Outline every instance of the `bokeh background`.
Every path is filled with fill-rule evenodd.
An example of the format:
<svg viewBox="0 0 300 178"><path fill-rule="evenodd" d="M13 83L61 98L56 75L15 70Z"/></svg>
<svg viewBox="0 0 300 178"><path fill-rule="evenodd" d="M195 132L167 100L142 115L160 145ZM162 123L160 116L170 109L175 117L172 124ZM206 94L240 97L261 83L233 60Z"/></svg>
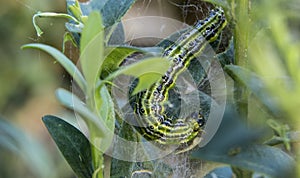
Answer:
<svg viewBox="0 0 300 178"><path fill-rule="evenodd" d="M59 0L17 0L9 1L1 0L0 3L0 106L0 118L9 126L0 129L0 140L10 131L16 134L11 140L11 144L0 144L0 178L19 177L74 177L71 169L56 148L41 120L41 117L46 114L66 114L55 99L54 92L57 87L61 87L70 88L70 80L59 65L53 62L54 60L42 52L33 50L20 50L21 46L28 43L45 43L62 50L62 43L64 31L64 24L65 20L59 19L40 19L39 24L43 29L45 33L41 38L38 38L32 24L32 15L38 11L61 12L66 12L65 1ZM17 143L18 139L25 142L22 144ZM14 128L20 132L15 132Z"/></svg>

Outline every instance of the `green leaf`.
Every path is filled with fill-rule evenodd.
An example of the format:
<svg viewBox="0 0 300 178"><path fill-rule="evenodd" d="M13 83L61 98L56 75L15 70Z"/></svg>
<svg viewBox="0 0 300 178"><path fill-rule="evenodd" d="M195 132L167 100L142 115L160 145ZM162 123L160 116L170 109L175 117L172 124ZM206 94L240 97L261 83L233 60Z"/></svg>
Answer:
<svg viewBox="0 0 300 178"><path fill-rule="evenodd" d="M108 30L107 35L105 35L108 40L107 44L110 45L120 45L125 43L125 38L124 29L122 23L119 23L106 30L107 32Z"/></svg>
<svg viewBox="0 0 300 178"><path fill-rule="evenodd" d="M112 72L116 70L120 65L123 60L128 56L133 53L137 51L137 50L138 49L129 47L110 46L105 48L105 54L106 56L102 66L102 70L101 77L106 77Z"/></svg>
<svg viewBox="0 0 300 178"><path fill-rule="evenodd" d="M100 14L96 12L92 12L89 16L84 28L83 28L81 41L79 42L81 43L80 47L80 51L82 51L83 52L89 43L93 40L100 34L103 32L102 21ZM101 45L102 45L102 42L98 43Z"/></svg>
<svg viewBox="0 0 300 178"><path fill-rule="evenodd" d="M170 66L168 59L159 57L152 57L150 58L149 58L121 68L107 77L106 80L110 80L122 74L133 76L139 78L139 82L133 93L134 94L145 89L149 87L156 81L165 73Z"/></svg>
<svg viewBox="0 0 300 178"><path fill-rule="evenodd" d="M78 177L83 178L88 178L92 177L93 172L94 172L92 163L91 148L90 144L87 138L80 131L70 124L59 118L54 116L49 115L43 117L43 121L53 139L57 145L59 149L71 167Z"/></svg>
<svg viewBox="0 0 300 178"><path fill-rule="evenodd" d="M87 82L88 90L92 90L99 76L99 72L101 68L102 63L104 59L103 54L104 45L103 42L104 34L102 26L102 21L99 13L95 12L92 12L89 16L88 20L85 25L83 29L80 44L80 53L81 51L80 60L82 70Z"/></svg>
<svg viewBox="0 0 300 178"><path fill-rule="evenodd" d="M229 45L225 51L216 55L218 56L216 57L222 66L223 68L226 65L233 64L235 63L234 58L234 43L232 38L229 43Z"/></svg>
<svg viewBox="0 0 300 178"><path fill-rule="evenodd" d="M113 158L112 160L111 167L111 177L116 177L114 178L125 176L130 177L134 169L136 163L134 162L125 161ZM125 121L122 120L120 124L120 129L119 127L117 135L126 140L127 140L135 142L139 142L140 141L137 133L131 125ZM131 151L126 154L131 154L132 157L136 156L136 150L129 150ZM118 155L120 151L114 147L114 152L117 152ZM117 145L123 144L121 143L116 142L117 147L121 147Z"/></svg>
<svg viewBox="0 0 300 178"><path fill-rule="evenodd" d="M130 177L131 174L133 170L134 166L135 163L133 162L125 161L113 158L112 157L111 168L111 176L114 177L120 177L125 176ZM126 121L122 121L121 125L120 123L120 127L118 130L118 135L122 138L126 139L127 140L134 141L138 142L138 137L136 132L135 131ZM118 144L117 142L116 144Z"/></svg>
<svg viewBox="0 0 300 178"><path fill-rule="evenodd" d="M146 73L139 76L139 81L136 87L135 87L133 92L132 95L137 94L139 92L144 90L148 88L155 82L159 79L161 78L162 74L160 73L156 73L148 72L150 73Z"/></svg>
<svg viewBox="0 0 300 178"><path fill-rule="evenodd" d="M231 178L233 177L233 173L230 167L228 166L224 166L226 167L220 167L213 170L206 175L205 176L204 178L216 178L214 177L220 178L218 177L222 178L220 177L225 178Z"/></svg>
<svg viewBox="0 0 300 178"><path fill-rule="evenodd" d="M77 83L81 89L85 92L86 90L86 82L84 78L81 73L71 60L69 59L62 53L58 50L50 46L42 44L38 44L32 43L34 44L29 44L22 46L22 50L23 49L33 48L42 50L46 52L55 58L65 69L73 78Z"/></svg>
<svg viewBox="0 0 300 178"><path fill-rule="evenodd" d="M247 178L252 178L254 173L253 171L248 171L250 170L243 169L239 167L231 166L231 168L233 172L236 177Z"/></svg>
<svg viewBox="0 0 300 178"><path fill-rule="evenodd" d="M93 11L100 11L108 0L100 0L102 1L96 0L91 0L93 1L83 2L79 2L80 8L82 12L83 15L87 16ZM77 0L67 0L67 7L74 5L76 6ZM70 11L69 13L71 13Z"/></svg>
<svg viewBox="0 0 300 178"><path fill-rule="evenodd" d="M106 28L110 27L121 20L121 19L124 15L130 8L135 2L136 0L94 0L86 2L80 3L79 2L82 12L82 14L88 16L93 11L99 11L103 18L103 23L105 27ZM67 7L71 5L75 4L75 0L67 0ZM75 31L70 31L73 32Z"/></svg>
<svg viewBox="0 0 300 178"><path fill-rule="evenodd" d="M28 167L36 177L45 178L51 177L55 177L55 172L53 172L54 167L54 163L49 154L46 149L41 143L34 139L29 135L24 132L19 128L15 126L1 118L0 119L0 147L8 150L16 154L24 161L24 165L28 166ZM3 165L6 161L2 159Z"/></svg>
<svg viewBox="0 0 300 178"><path fill-rule="evenodd" d="M88 15L93 11L100 11L103 17L103 23L105 27L107 27L111 26L120 20L123 16L133 4L137 0L106 0L100 1L92 0L94 1L83 2L85 3L80 3L80 5L82 9L83 15ZM72 3L74 3L74 1L68 0L68 5Z"/></svg>
<svg viewBox="0 0 300 178"><path fill-rule="evenodd" d="M101 14L102 14L104 18L103 23L105 27L111 26L117 22L119 22L125 13L126 13L136 0L108 0L101 10Z"/></svg>
<svg viewBox="0 0 300 178"><path fill-rule="evenodd" d="M257 172L263 173L275 177L291 177L293 174L294 164L294 160L286 153L279 149L274 147L257 145L254 145L247 148L242 149L239 153L231 156L229 155L220 155L216 154L214 158L215 160L217 159L222 162Z"/></svg>
<svg viewBox="0 0 300 178"><path fill-rule="evenodd" d="M268 146L260 145L256 145L254 142L259 138L261 138L262 131L259 131L259 129L248 128L245 124L242 124L237 113L226 109L224 117L218 131L210 142L204 147L198 149L192 153L192 157L205 160L224 163L256 172L262 173L270 175L274 177L289 177L293 172L294 164L294 160L287 154L280 149Z"/></svg>
<svg viewBox="0 0 300 178"><path fill-rule="evenodd" d="M146 55L157 55L161 53L161 48L155 47L143 48L139 47L127 46L112 46L112 45L105 48L105 59L102 65L102 70L101 77L104 78L108 76L111 73L118 69L124 60L126 60L127 57L134 53L139 52L137 53L142 53ZM138 61L140 59L134 59L134 61Z"/></svg>
<svg viewBox="0 0 300 178"><path fill-rule="evenodd" d="M267 88L263 82L258 76L246 69L245 68L234 65L226 65L225 67L225 71L236 81L240 82L240 83L248 88L260 101L262 103L270 110L273 115L278 116L279 113L279 109L275 101L270 95L267 90Z"/></svg>
<svg viewBox="0 0 300 178"><path fill-rule="evenodd" d="M76 19L80 19L80 21L82 17L82 13L79 3L79 1L77 0L73 3L75 4L68 4L67 7L68 13L69 11L71 15L72 13L72 17L73 15Z"/></svg>
<svg viewBox="0 0 300 178"><path fill-rule="evenodd" d="M102 138L111 132L113 131L109 131L104 121L104 119L97 117L93 112L89 110L83 102L76 96L68 91L64 89L57 89L56 94L57 98L62 105L69 109L73 110L82 116L88 124L90 124L96 127L97 127L97 135Z"/></svg>
<svg viewBox="0 0 300 178"><path fill-rule="evenodd" d="M103 119L108 129L113 133L115 128L115 117L114 104L109 92L105 85L103 85L96 91L95 96L96 110L99 117ZM112 142L113 138L113 134L108 134L105 138L104 136L100 143L101 151L106 151L110 146ZM97 129L96 131L93 132L97 132Z"/></svg>

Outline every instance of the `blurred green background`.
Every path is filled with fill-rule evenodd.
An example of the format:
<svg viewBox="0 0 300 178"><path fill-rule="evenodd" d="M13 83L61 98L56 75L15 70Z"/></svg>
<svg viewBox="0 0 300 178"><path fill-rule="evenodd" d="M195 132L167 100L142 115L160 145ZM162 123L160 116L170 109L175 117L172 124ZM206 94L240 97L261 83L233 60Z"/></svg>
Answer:
<svg viewBox="0 0 300 178"><path fill-rule="evenodd" d="M0 34L1 38L0 43L0 113L1 119L13 124L20 133L11 139L12 143L4 145L0 145L0 178L15 177L73 177L72 171L55 146L41 120L42 116L49 113L58 114L64 113L56 100L54 95L55 89L59 86L64 86L70 89L70 80L59 65L53 62L54 60L42 52L34 50L20 50L21 46L28 43L43 43L51 45L62 50L62 42L64 31L64 20L58 19L43 19L38 22L45 33L41 38L38 38L32 24L32 15L38 11L66 12L65 1L59 0L18 0L8 1L0 0ZM13 132L14 128L9 125L5 128L0 128L0 141L9 131ZM17 139L24 141L23 145L13 145L14 140L17 144ZM15 146L14 149L7 149L8 145Z"/></svg>

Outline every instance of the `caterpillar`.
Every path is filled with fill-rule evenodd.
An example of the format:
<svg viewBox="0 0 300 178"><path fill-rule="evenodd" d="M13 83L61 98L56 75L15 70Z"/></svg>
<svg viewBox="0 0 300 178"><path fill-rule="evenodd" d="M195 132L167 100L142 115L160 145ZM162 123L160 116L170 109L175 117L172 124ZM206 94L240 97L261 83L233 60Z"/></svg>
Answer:
<svg viewBox="0 0 300 178"><path fill-rule="evenodd" d="M171 62L170 67L162 77L147 90L139 93L137 102L135 103L134 108L135 113L141 118L139 121L140 127L136 128L146 140L152 140L164 145L175 144L183 144L192 141L196 136L202 132L202 128L205 123L204 117L198 112L194 112L185 118L175 118L166 113L165 103L167 103L169 99L169 92L174 86L178 75L187 69L192 59L199 55L208 44L216 40L221 32L225 27L227 23L223 9L220 7L210 10L208 17L202 20L197 21L192 29L182 34L175 43L166 48L163 52L163 57L168 58Z"/></svg>

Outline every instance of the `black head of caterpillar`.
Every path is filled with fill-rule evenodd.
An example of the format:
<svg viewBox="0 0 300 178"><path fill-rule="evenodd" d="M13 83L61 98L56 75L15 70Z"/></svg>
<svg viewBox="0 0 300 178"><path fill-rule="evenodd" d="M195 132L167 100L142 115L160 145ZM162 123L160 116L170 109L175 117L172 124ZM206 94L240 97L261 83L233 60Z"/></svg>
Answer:
<svg viewBox="0 0 300 178"><path fill-rule="evenodd" d="M201 114L195 112L189 115L185 118L179 118L171 117L166 112L165 102L166 104L169 100L169 90L174 87L177 78L179 74L186 70L189 65L191 60L201 53L207 44L216 40L219 35L226 25L227 24L223 9L218 7L210 11L209 15L206 19L198 21L192 29L186 32L181 36L178 39L175 44L173 44L164 50L163 55L164 56L170 59L171 63L170 67L160 80L147 90L140 93L134 107L136 114L140 116L139 122L141 127L137 127L137 129L146 139L155 141L161 144L181 144L190 142L198 135L202 133L202 127L204 124L205 120Z"/></svg>

